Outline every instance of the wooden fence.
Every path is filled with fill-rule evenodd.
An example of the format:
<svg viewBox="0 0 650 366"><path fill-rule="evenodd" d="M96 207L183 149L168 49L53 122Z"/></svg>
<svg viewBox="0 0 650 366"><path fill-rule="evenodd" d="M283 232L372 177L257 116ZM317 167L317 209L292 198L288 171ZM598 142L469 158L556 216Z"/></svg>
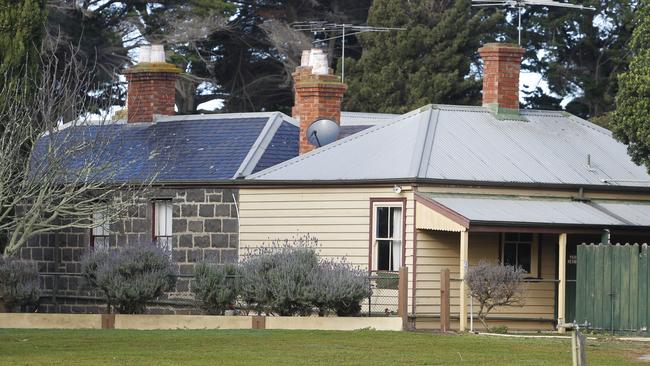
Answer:
<svg viewBox="0 0 650 366"><path fill-rule="evenodd" d="M647 245L634 245L578 245L577 252L576 298L576 322L580 324L586 324L589 328L602 331L647 333L650 326L650 265L649 250Z"/></svg>

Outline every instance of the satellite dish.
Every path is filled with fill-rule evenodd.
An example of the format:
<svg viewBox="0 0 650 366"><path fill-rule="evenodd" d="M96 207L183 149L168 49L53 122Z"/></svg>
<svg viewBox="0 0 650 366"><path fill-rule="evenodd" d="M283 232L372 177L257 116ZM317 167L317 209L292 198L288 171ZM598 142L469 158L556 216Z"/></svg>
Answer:
<svg viewBox="0 0 650 366"><path fill-rule="evenodd" d="M317 147L321 147L326 145L335 141L339 135L340 127L335 121L327 119L318 119L311 124L308 128L306 132L306 136L310 144L311 144Z"/></svg>

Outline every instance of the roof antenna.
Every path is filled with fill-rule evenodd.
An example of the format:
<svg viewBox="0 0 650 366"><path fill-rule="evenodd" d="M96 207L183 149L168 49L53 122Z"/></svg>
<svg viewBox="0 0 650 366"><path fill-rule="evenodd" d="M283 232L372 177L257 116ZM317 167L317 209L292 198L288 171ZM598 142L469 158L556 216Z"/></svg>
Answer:
<svg viewBox="0 0 650 366"><path fill-rule="evenodd" d="M295 22L291 25L295 30L302 31L308 31L314 34L321 33L325 33L327 38L313 41L313 43L318 43L336 39L341 39L342 44L341 51L341 63L342 67L341 72L341 81L345 82L345 55L346 37L353 35L370 32L387 32L399 30L404 30L407 28L383 27L375 27L364 25L359 25L332 23L324 21L307 21L303 22Z"/></svg>
<svg viewBox="0 0 650 366"><path fill-rule="evenodd" d="M522 27L521 22L522 13L525 9L526 6L535 6L558 7L571 8L581 10L590 10L595 11L595 8L581 5L560 2L554 0L472 0L472 2L474 7L489 7L494 6L498 7L503 6L515 9L517 10L518 22L518 45L521 46Z"/></svg>

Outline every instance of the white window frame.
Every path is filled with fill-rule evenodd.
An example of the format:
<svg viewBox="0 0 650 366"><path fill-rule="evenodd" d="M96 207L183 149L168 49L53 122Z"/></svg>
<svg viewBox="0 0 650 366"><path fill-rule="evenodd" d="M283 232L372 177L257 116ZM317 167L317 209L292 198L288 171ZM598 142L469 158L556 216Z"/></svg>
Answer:
<svg viewBox="0 0 650 366"><path fill-rule="evenodd" d="M173 217L173 205L171 199L159 199L153 201L153 241L171 253L172 247L172 237L173 233L172 229Z"/></svg>
<svg viewBox="0 0 650 366"><path fill-rule="evenodd" d="M379 201L377 202L373 202L372 209L373 221L371 230L372 240L372 269L376 271L398 271L403 262L403 258L402 258L405 233L403 232L404 224L404 214L405 206L403 202L393 202L389 201L383 202ZM399 231L393 231L394 233L398 232L400 237L385 238L377 237L378 209L381 208L400 208L399 221L395 226ZM378 268L379 241L392 241L391 248L393 260L388 270ZM397 258L395 258L395 254L397 254Z"/></svg>
<svg viewBox="0 0 650 366"><path fill-rule="evenodd" d="M534 233L517 232L515 233L502 233L501 238L501 251L500 255L501 259L501 264L505 266L505 248L506 244L515 244L517 247L521 244L530 244L530 271L525 272L531 277L537 277L539 273L538 263L539 243L539 235ZM518 240L514 241L506 240L506 234L531 234L531 240L530 242Z"/></svg>

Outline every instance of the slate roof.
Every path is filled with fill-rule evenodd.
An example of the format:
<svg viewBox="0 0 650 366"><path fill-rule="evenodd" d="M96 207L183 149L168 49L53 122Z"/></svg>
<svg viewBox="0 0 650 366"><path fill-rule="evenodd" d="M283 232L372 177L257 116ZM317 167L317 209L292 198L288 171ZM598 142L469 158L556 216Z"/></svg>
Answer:
<svg viewBox="0 0 650 366"><path fill-rule="evenodd" d="M82 161L97 158L96 154L101 154L101 159L119 162L119 172L111 174L111 178L118 182L135 182L156 177L154 182L206 182L227 180L244 177L251 173L297 156L298 152L298 127L293 119L280 113L242 113L193 116L175 116L161 117L153 123L120 123L97 126L76 126L67 128L51 136L43 136L35 148L33 156L37 156L50 142L71 141L100 136L99 140L110 141L102 146L92 148L93 152L81 152L76 160L69 162L71 168L82 165Z"/></svg>
<svg viewBox="0 0 650 366"><path fill-rule="evenodd" d="M399 118L367 129L311 152L252 175L248 179L271 181L361 181L401 179L416 179L440 182L543 184L589 186L625 186L650 187L650 177L644 167L638 166L631 161L624 145L613 138L611 132L589 122L563 112L522 110L521 114L527 121L500 120L483 107L430 105L408 113Z"/></svg>

